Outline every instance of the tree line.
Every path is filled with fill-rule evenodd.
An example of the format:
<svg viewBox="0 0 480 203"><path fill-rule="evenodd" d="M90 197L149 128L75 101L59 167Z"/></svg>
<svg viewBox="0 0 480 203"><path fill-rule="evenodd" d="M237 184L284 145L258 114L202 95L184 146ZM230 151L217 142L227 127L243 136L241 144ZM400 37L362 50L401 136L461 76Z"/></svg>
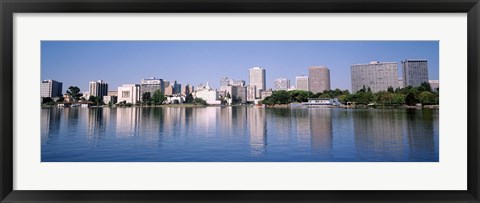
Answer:
<svg viewBox="0 0 480 203"><path fill-rule="evenodd" d="M439 105L439 88L437 91L433 91L429 83L423 83L417 87L408 86L404 88L396 88L390 87L385 91L381 91L373 93L369 87L365 87L353 94L346 90L334 89L336 90L328 90L317 93L312 93L311 91L299 90L294 90L288 91L282 90L274 91L271 96L265 98L261 103L269 106L277 104L288 104L294 102L307 102L309 98L326 98L330 99L337 98L342 104L353 103L360 105L368 105L370 104L384 106L400 106L407 105L412 106L420 103L423 105Z"/></svg>

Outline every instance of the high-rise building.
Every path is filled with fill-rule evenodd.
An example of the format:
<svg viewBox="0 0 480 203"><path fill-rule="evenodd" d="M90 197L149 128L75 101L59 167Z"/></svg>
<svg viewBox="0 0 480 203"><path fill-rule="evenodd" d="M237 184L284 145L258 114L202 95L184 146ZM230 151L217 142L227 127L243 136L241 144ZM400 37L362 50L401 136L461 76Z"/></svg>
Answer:
<svg viewBox="0 0 480 203"><path fill-rule="evenodd" d="M351 74L352 92L354 93L360 90L364 87L367 89L370 88L372 92L387 91L389 87L395 88L399 87L398 82L398 68L396 62L382 62L374 61L368 64L356 64L351 66Z"/></svg>
<svg viewBox="0 0 480 203"><path fill-rule="evenodd" d="M135 104L140 101L141 97L140 92L140 85L136 84L125 84L119 87L118 88L118 97L117 101L119 102L123 102L124 101L127 103Z"/></svg>
<svg viewBox="0 0 480 203"><path fill-rule="evenodd" d="M247 88L247 101L251 102L254 101L255 101L256 97L256 86L252 86L248 85Z"/></svg>
<svg viewBox="0 0 480 203"><path fill-rule="evenodd" d="M40 91L41 97L57 97L62 96L62 86L63 84L64 83L53 80L45 80L41 81L41 93Z"/></svg>
<svg viewBox="0 0 480 203"><path fill-rule="evenodd" d="M165 89L163 85L164 85L163 79L158 79L154 77L151 78L143 79L141 81L140 95L143 96L143 94L149 92L151 96L157 91L164 93L164 89Z"/></svg>
<svg viewBox="0 0 480 203"><path fill-rule="evenodd" d="M167 96L172 96L176 93L174 93L175 91L174 87L172 85L168 85L170 86L165 87L165 91L164 95Z"/></svg>
<svg viewBox="0 0 480 203"><path fill-rule="evenodd" d="M103 81L104 80L100 80L96 81L91 81L89 84L89 91L91 96L102 98L108 94L108 83Z"/></svg>
<svg viewBox="0 0 480 203"><path fill-rule="evenodd" d="M409 59L402 61L403 75L403 79L404 87L410 86L415 87L419 86L423 83L427 82L428 84L428 69L427 60L421 59Z"/></svg>
<svg viewBox="0 0 480 203"><path fill-rule="evenodd" d="M274 86L275 90L288 90L288 89L290 86L290 80L289 80L285 78L277 78L274 82Z"/></svg>
<svg viewBox="0 0 480 203"><path fill-rule="evenodd" d="M258 67L254 67L250 69L249 70L249 85L251 86L255 86L256 88L256 97L259 98L261 94L260 93L261 91L266 90L266 70L262 68Z"/></svg>
<svg viewBox="0 0 480 203"><path fill-rule="evenodd" d="M400 88L404 88L403 79L401 78L398 79L399 85L398 83L399 87Z"/></svg>
<svg viewBox="0 0 480 203"><path fill-rule="evenodd" d="M231 80L227 77L222 77L220 81L220 91L226 91L229 84L230 84Z"/></svg>
<svg viewBox="0 0 480 203"><path fill-rule="evenodd" d="M194 89L192 85L188 84L182 87L181 95L183 96L186 96L192 93L193 93Z"/></svg>
<svg viewBox="0 0 480 203"><path fill-rule="evenodd" d="M229 85L228 87L227 85L226 95L230 95L230 99L231 98L234 100L240 101L240 103L246 103L247 101L247 88L246 86L234 85Z"/></svg>
<svg viewBox="0 0 480 203"><path fill-rule="evenodd" d="M309 91L309 77L307 76L297 76L296 79L296 89L298 90L302 90Z"/></svg>
<svg viewBox="0 0 480 203"><path fill-rule="evenodd" d="M175 80L173 81L171 81L170 84L173 88L173 92L171 93L176 94L180 94L181 92L181 84L177 83L177 81Z"/></svg>
<svg viewBox="0 0 480 203"><path fill-rule="evenodd" d="M313 66L309 68L309 90L313 92L314 93L322 92L326 90L330 90L330 70L327 68L323 66Z"/></svg>

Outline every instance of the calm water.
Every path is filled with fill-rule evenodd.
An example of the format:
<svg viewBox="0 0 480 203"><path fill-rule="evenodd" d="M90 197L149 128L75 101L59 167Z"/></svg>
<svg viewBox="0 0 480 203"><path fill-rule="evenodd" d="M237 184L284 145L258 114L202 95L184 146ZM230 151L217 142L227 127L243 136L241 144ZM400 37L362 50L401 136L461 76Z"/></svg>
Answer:
<svg viewBox="0 0 480 203"><path fill-rule="evenodd" d="M250 162L262 161L267 162L375 162L381 161L394 162L404 161L413 162L437 162L439 141L439 110L370 109L366 110L309 108L289 109L279 109L247 107L163 107L139 108L42 108L41 135L42 162L202 162L206 161L219 162L245 161Z"/></svg>

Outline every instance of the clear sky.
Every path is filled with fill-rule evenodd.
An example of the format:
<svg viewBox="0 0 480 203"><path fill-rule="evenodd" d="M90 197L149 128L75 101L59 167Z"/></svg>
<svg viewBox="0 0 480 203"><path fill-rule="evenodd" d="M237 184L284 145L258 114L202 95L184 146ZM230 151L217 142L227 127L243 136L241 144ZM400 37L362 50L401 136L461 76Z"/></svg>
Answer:
<svg viewBox="0 0 480 203"><path fill-rule="evenodd" d="M41 41L41 80L51 79L63 82L63 93L70 86L78 86L82 92L88 91L88 82L96 80L103 80L109 83L109 90L115 90L122 84L140 83L141 78L157 77L166 80L176 80L183 85L187 84L196 85L207 82L214 88L219 88L220 79L225 76L231 78L244 80L248 83L248 69L257 66L266 69L267 88L273 88L273 83L276 78L287 78L291 80L291 85L295 85L295 77L303 74L308 75L308 66L325 66L330 69L331 88L351 89L350 65L355 64L362 64L374 61L398 63L399 77L402 77L400 61L406 59L428 59L429 79L439 79L439 41L433 41Z"/></svg>

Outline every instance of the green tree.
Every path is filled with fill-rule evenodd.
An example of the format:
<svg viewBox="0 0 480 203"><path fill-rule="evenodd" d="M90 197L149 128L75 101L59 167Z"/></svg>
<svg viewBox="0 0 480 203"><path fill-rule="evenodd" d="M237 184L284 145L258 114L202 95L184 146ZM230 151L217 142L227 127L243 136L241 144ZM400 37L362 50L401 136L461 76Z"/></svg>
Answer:
<svg viewBox="0 0 480 203"><path fill-rule="evenodd" d="M389 93L393 93L394 91L393 87L389 86L387 90Z"/></svg>
<svg viewBox="0 0 480 203"><path fill-rule="evenodd" d="M197 97L197 98L194 99L193 103L197 105L207 105L207 102L206 101L202 99Z"/></svg>
<svg viewBox="0 0 480 203"><path fill-rule="evenodd" d="M280 91L274 91L270 97L274 103L275 104L287 104L291 102L291 98L289 93L287 91L283 90L278 90Z"/></svg>
<svg viewBox="0 0 480 203"><path fill-rule="evenodd" d="M80 88L79 88L76 86L69 86L69 87L66 93L75 101L79 101L77 100L79 99L81 95L80 92Z"/></svg>
<svg viewBox="0 0 480 203"><path fill-rule="evenodd" d="M151 103L152 98L150 92L146 92L142 94L142 102L145 104L150 105Z"/></svg>
<svg viewBox="0 0 480 203"><path fill-rule="evenodd" d="M432 89L429 83L428 82L424 82L420 85L425 88L426 91L432 91Z"/></svg>
<svg viewBox="0 0 480 203"><path fill-rule="evenodd" d="M153 95L152 97L152 101L153 105L159 105L163 103L166 99L165 95L159 90L156 90Z"/></svg>
<svg viewBox="0 0 480 203"><path fill-rule="evenodd" d="M258 103L263 104L269 106L273 106L275 103L274 98L271 96L269 96L267 97L263 100Z"/></svg>
<svg viewBox="0 0 480 203"><path fill-rule="evenodd" d="M185 99L185 103L193 103L193 99L194 101L193 96L192 94L188 94Z"/></svg>
<svg viewBox="0 0 480 203"><path fill-rule="evenodd" d="M406 95L405 102L408 106L412 106L416 105L417 101L416 97L415 99L415 94L413 93L409 93Z"/></svg>
<svg viewBox="0 0 480 203"><path fill-rule="evenodd" d="M90 96L88 100L89 101L91 102L95 102L96 101L96 97L94 96Z"/></svg>
<svg viewBox="0 0 480 203"><path fill-rule="evenodd" d="M423 91L425 92L420 93L418 97L419 102L423 104L436 104L438 100L437 99L435 94L431 92L427 91Z"/></svg>
<svg viewBox="0 0 480 203"><path fill-rule="evenodd" d="M42 100L42 104L46 104L53 101L53 99L49 97L43 97Z"/></svg>
<svg viewBox="0 0 480 203"><path fill-rule="evenodd" d="M393 95L393 104L396 105L404 105L405 103L405 95L400 93L397 93Z"/></svg>

